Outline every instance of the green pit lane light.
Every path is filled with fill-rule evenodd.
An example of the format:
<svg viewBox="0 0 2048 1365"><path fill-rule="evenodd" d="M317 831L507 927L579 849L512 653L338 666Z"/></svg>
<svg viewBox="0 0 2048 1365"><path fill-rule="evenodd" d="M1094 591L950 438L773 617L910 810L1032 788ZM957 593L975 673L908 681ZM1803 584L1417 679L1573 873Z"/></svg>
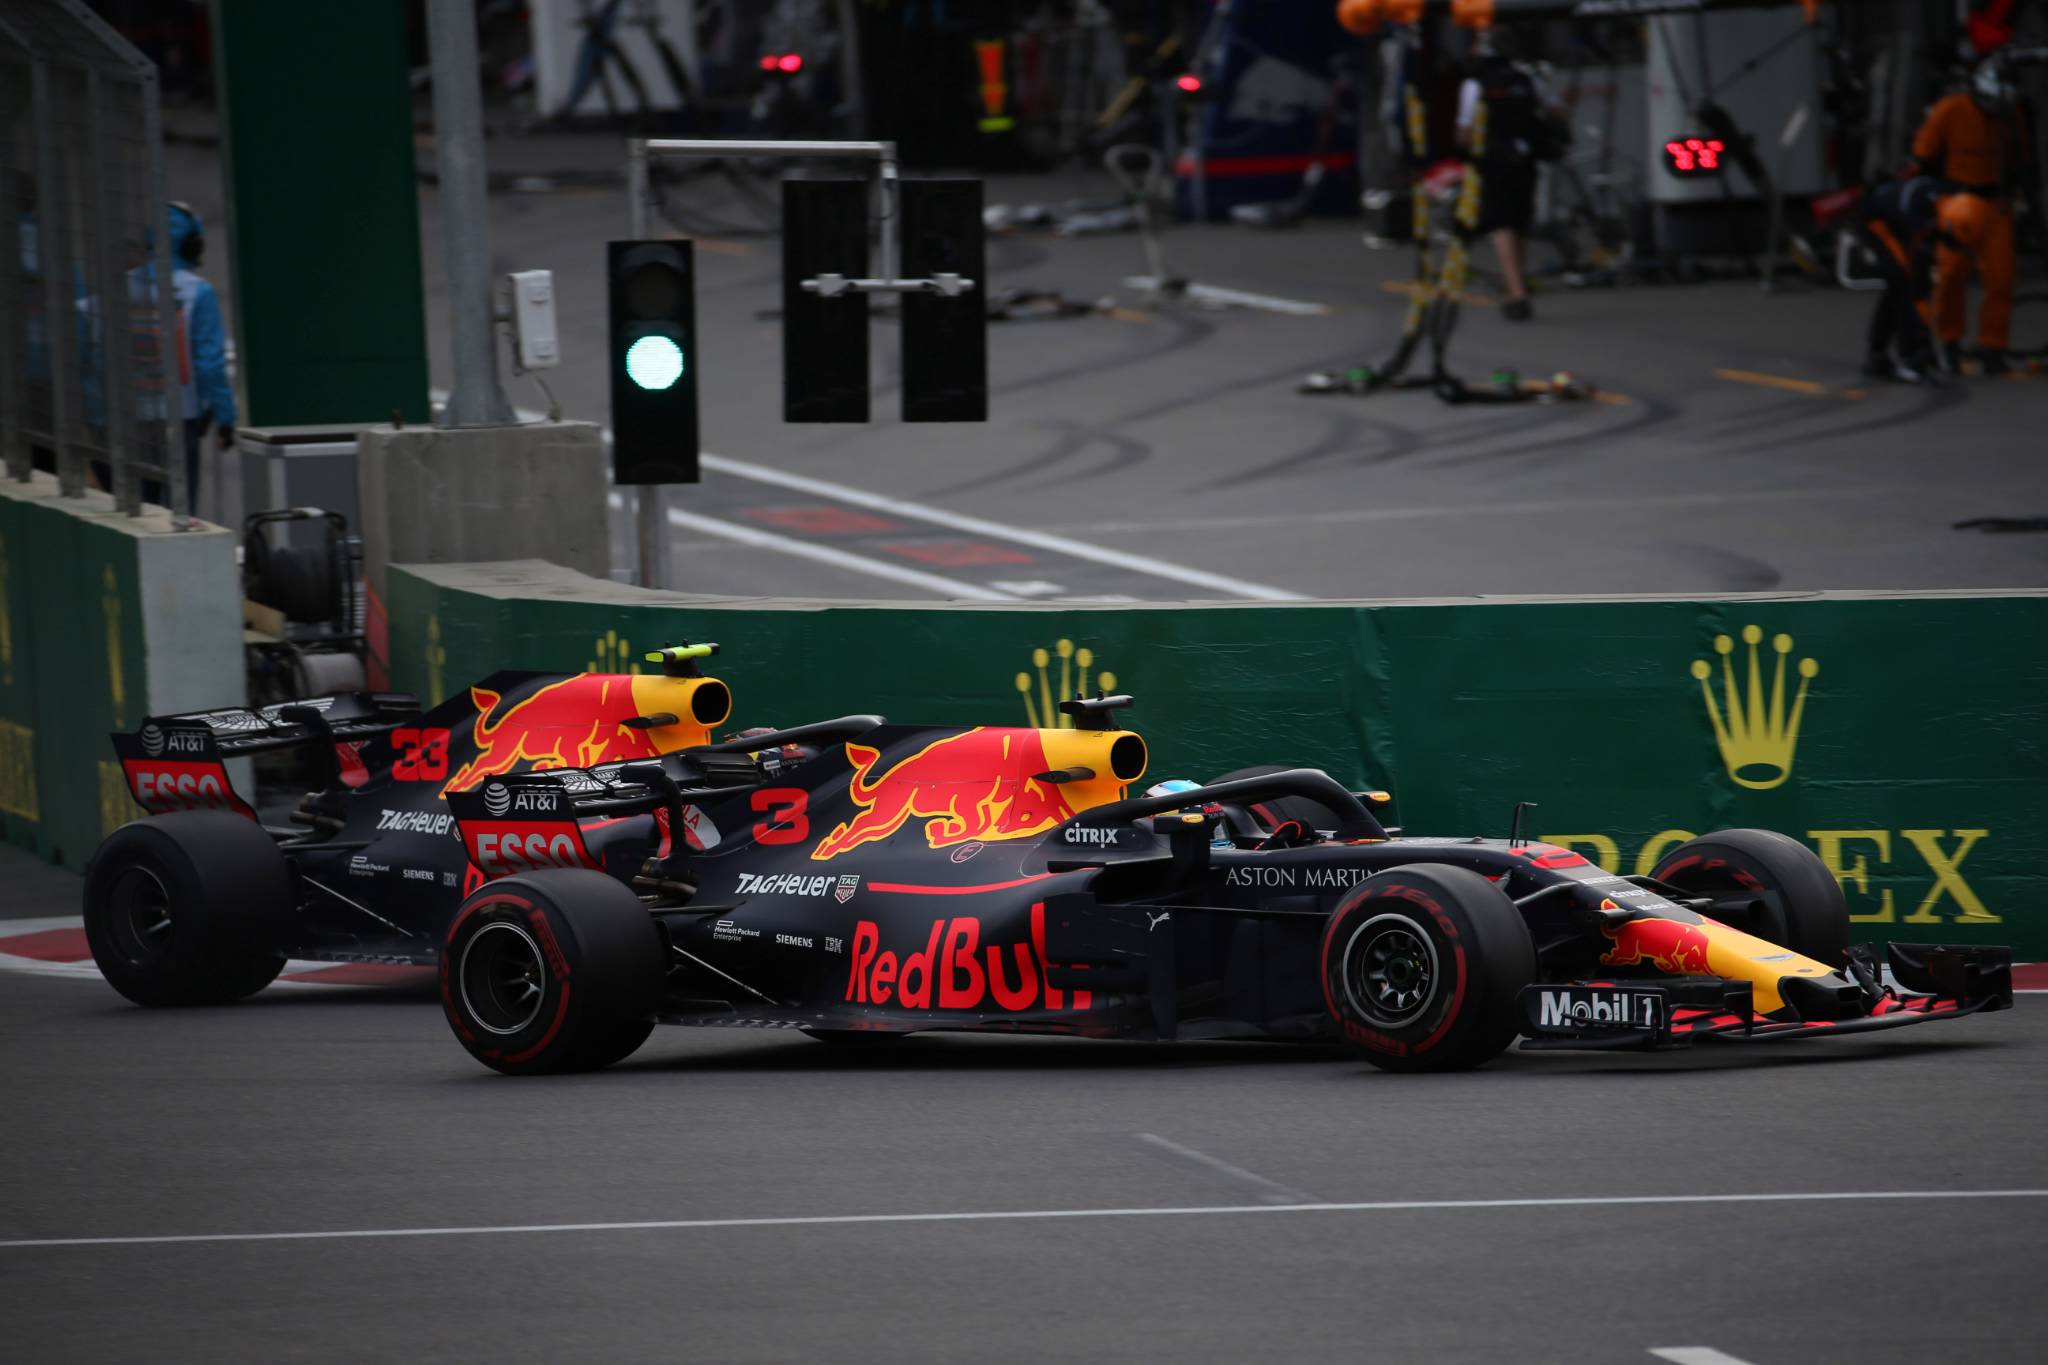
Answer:
<svg viewBox="0 0 2048 1365"><path fill-rule="evenodd" d="M612 458L616 482L622 485L693 483L699 481L698 362L694 344L694 269L692 243L685 241L613 241L607 245Z"/></svg>

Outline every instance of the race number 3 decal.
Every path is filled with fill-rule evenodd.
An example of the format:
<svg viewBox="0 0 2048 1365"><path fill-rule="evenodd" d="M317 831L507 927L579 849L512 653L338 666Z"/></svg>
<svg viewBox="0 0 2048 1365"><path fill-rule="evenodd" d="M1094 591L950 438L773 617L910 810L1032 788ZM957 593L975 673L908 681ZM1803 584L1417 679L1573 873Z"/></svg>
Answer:
<svg viewBox="0 0 2048 1365"><path fill-rule="evenodd" d="M768 819L755 822L752 832L757 843L764 845L782 845L798 843L808 839L810 828L807 813L808 794L804 789L788 788L769 788L755 791L751 798L752 811L768 814Z"/></svg>
<svg viewBox="0 0 2048 1365"><path fill-rule="evenodd" d="M392 770L393 779L400 781L441 781L447 777L450 732L442 728L400 728L392 731L391 738L397 754Z"/></svg>

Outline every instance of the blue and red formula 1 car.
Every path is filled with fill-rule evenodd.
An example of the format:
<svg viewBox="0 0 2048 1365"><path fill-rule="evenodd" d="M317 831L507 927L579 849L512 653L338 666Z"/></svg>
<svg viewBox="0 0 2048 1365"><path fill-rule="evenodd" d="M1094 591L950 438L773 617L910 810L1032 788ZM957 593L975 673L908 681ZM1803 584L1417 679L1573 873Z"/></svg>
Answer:
<svg viewBox="0 0 2048 1365"><path fill-rule="evenodd" d="M1986 947L1852 946L1840 888L1815 855L1782 834L1729 830L1681 844L1648 876L1617 876L1560 847L1514 839L1399 837L1381 824L1385 793L1353 793L1316 769L1248 769L1194 789L1131 797L1149 757L1142 737L1113 724L1126 696L1066 702L1075 729L909 727L849 716L813 759L773 773L729 745L689 748L652 759L494 778L448 798L472 861L488 879L457 911L439 962L445 1011L461 1044L486 1065L511 1074L597 1068L629 1055L657 1024L794 1028L834 1041L878 1041L933 1028L1143 1038L1343 1039L1387 1071L1451 1070L1481 1064L1521 1037L1528 1048L1671 1048L1706 1038L1783 1039L1882 1029L2009 1006L2010 951ZM601 822L658 818L699 832L626 870L590 841Z"/></svg>

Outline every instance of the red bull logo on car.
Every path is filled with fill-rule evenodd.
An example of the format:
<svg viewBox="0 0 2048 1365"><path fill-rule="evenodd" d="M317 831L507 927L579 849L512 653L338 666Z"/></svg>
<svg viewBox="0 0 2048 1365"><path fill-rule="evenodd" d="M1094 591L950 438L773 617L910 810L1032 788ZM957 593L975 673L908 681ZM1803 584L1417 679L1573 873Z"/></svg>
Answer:
<svg viewBox="0 0 2048 1365"><path fill-rule="evenodd" d="M1042 902L1031 906L1028 942L982 943L983 922L976 916L959 916L934 920L920 949L901 954L882 948L880 925L864 918L856 923L845 1001L910 1009L941 1009L1023 1011L1042 1003L1047 1009L1089 1009L1093 992L1054 987L1047 978L1045 909Z"/></svg>
<svg viewBox="0 0 2048 1365"><path fill-rule="evenodd" d="M623 722L643 714L634 692L635 677L615 674L580 674L541 687L524 699L508 701L505 695L480 686L469 689L476 713L473 729L475 756L459 767L442 792L467 791L490 777L526 770L590 766L653 757L661 752L650 730L627 728Z"/></svg>
<svg viewBox="0 0 2048 1365"><path fill-rule="evenodd" d="M980 727L938 740L875 775L882 751L848 741L845 751L855 770L847 792L861 813L833 828L812 851L813 859L828 860L861 845L890 837L913 819L925 820L925 840L931 848L1026 837L1044 832L1079 813L1057 783L1038 780L1051 766L1042 733L1034 729Z"/></svg>
<svg viewBox="0 0 2048 1365"><path fill-rule="evenodd" d="M1600 963L1609 966L1633 966L1646 962L1661 972L1682 976L1710 974L1709 959L1710 940L1704 924L1698 925L1663 918L1647 917L1627 921L1618 926L1603 927L1601 932L1612 940L1614 946L1600 957Z"/></svg>

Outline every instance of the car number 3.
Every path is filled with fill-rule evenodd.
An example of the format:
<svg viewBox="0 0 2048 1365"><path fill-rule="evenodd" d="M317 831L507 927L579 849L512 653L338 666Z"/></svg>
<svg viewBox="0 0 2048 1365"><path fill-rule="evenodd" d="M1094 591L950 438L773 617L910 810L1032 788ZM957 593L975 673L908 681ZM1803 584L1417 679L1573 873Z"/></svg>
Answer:
<svg viewBox="0 0 2048 1365"><path fill-rule="evenodd" d="M757 843L765 845L784 845L802 842L808 837L810 829L807 813L808 793L802 789L786 788L769 788L753 792L750 806L756 813L768 813L769 819L755 822L752 832Z"/></svg>

